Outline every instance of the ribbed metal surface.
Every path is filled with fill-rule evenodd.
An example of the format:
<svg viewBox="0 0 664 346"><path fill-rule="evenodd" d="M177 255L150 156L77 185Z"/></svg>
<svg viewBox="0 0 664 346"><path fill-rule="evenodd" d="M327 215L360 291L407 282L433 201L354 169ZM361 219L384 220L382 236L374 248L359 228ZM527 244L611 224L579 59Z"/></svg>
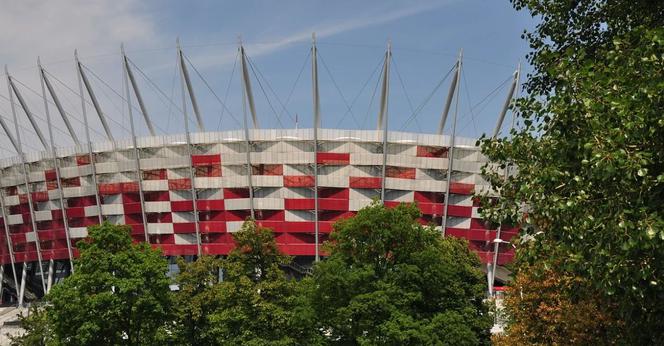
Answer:
<svg viewBox="0 0 664 346"><path fill-rule="evenodd" d="M72 243L88 235L85 227L99 223L98 209L109 222L130 225L135 241L144 241L146 232L151 243L162 248L166 255L196 255L198 246L194 209L198 212L201 251L205 254L227 254L233 247L231 235L251 213L252 203L257 221L264 226L274 229L277 243L288 255L315 256L315 196L313 188L317 180L320 242L325 241L335 221L351 216L383 195L385 205L390 206L403 202L417 202L422 214L422 222L441 226L445 207L444 198L449 186L449 202L446 235L467 238L485 263L491 261L491 242L496 236L495 230L489 230L480 218L471 194L489 188L479 173L485 161L472 138L455 138L454 167L449 185L446 180L450 137L440 135L388 132L386 154L383 158L383 131L318 129L318 153L314 152L313 129L250 129L251 151L248 156L244 131L192 133L190 150L185 135L138 137L134 148L131 140L93 143L94 169L86 146L57 149L61 191L58 187L52 152L34 152L25 154L30 189L28 197L20 158L0 159L3 201L9 240L6 236L0 237L0 261L10 264L12 252L17 263L53 259L68 259L65 225L69 226ZM61 192L65 202L67 219L65 224L59 201ZM140 177L136 173L135 149L140 155ZM514 234L514 230L503 229L501 236L506 240ZM500 253L499 264L508 261L513 254ZM318 176L314 177L314 162L317 166ZM247 156L251 165L251 173L247 168ZM192 183L190 166L195 174ZM32 217L37 231L33 231Z"/></svg>

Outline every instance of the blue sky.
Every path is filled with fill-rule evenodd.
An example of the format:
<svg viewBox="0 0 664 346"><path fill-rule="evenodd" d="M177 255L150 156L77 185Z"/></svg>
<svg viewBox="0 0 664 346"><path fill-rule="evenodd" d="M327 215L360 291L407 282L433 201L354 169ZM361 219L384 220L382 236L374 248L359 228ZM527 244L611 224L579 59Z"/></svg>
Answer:
<svg viewBox="0 0 664 346"><path fill-rule="evenodd" d="M119 44L124 41L131 59L171 101L166 100L139 72L139 82L151 115L161 132L177 133L182 131L182 116L170 102L181 105L179 83L174 83L175 61L175 38L180 37L187 56L228 109L221 118L222 106L195 72L191 71L207 130L237 128L242 112L240 82L237 67L231 80L240 34L269 99L265 97L255 76L252 81L261 128L293 128L296 113L300 127L311 127L311 78L308 58L311 32L318 32L319 68L323 127L373 129L376 125L379 94L370 103L379 73L370 76L382 59L388 38L392 41L393 53L389 116L389 129L435 133L450 81L449 76L408 125L407 120L452 67L460 48L464 49L464 71L462 80L458 128L459 135L473 137L492 130L507 91L507 80L528 51L527 45L520 37L522 30L533 27L534 21L524 13L515 12L508 1L246 1L145 1L89 2L74 0L56 4L33 2L2 5L8 9L0 14L0 41L4 48L0 53L0 62L8 64L11 73L28 87L40 91L34 62L39 54L47 70L65 83L58 87L70 116L80 129L80 102L64 84L76 90L72 51L78 47L83 62L109 85L94 81L117 138L126 137L127 117L117 92L122 94ZM44 108L38 96L25 90L37 118L43 118ZM0 116L11 117L8 102L0 97ZM147 132L138 115L134 113L140 134ZM22 120L24 137L31 138L29 125ZM51 112L57 128L64 128L52 107ZM68 145L67 136L57 136L59 145ZM354 100L351 113L345 104ZM32 150L40 147L27 140ZM7 91L1 87L0 95L7 97ZM93 126L99 131L99 123L93 119ZM94 138L102 136L95 130Z"/></svg>

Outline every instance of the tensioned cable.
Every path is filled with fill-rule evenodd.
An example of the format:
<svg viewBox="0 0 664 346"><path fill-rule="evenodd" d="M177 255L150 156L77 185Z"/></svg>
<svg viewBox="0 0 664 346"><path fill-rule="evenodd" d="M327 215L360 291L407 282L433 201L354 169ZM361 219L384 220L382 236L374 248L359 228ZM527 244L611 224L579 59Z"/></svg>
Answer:
<svg viewBox="0 0 664 346"><path fill-rule="evenodd" d="M136 64L129 58L126 58L134 68L136 68L139 73L148 83L152 88L160 96L160 100L163 97L166 101L161 100L166 105L171 105L177 107L178 111L182 112L182 109L177 106L168 96L148 75Z"/></svg>
<svg viewBox="0 0 664 346"><path fill-rule="evenodd" d="M229 114L233 118L237 125L241 127L243 125L226 105L219 97L203 76L191 61L186 54L182 53L183 56L187 61L197 75L203 82L208 89L220 104Z"/></svg>
<svg viewBox="0 0 664 346"><path fill-rule="evenodd" d="M38 114L31 110L30 114L43 122L47 121ZM57 127L53 126L55 130L68 137L71 135L67 132ZM1 97L7 101L10 102L9 98L3 95L0 95L0 97ZM21 107L20 103L14 102L15 107ZM18 82L22 85L25 85L14 78L11 79ZM31 133L35 133L34 129Z"/></svg>
<svg viewBox="0 0 664 346"><path fill-rule="evenodd" d="M324 59L322 53L321 55L319 50L318 53L317 57L320 58L322 65L333 83L334 86L337 91L341 97L347 109L350 113L354 120L357 126L360 127L360 125L355 115L352 111L351 107L348 103L345 97L336 81L333 76ZM343 118L341 119L345 118L345 114Z"/></svg>
<svg viewBox="0 0 664 346"><path fill-rule="evenodd" d="M446 53L427 50L420 49L416 48L411 48L401 46L392 48L393 51L399 51L411 53L416 54L426 54L434 56L442 56L457 57L459 53L452 52ZM333 45L342 46L357 47L375 49L384 49L384 45L379 45L359 44L353 43L331 42L328 41L319 43L319 45ZM507 68L513 69L513 66L508 65L468 56L464 54L464 61L469 60L491 65L499 66Z"/></svg>
<svg viewBox="0 0 664 346"><path fill-rule="evenodd" d="M474 110L478 107L483 104L482 108L477 112L480 113L487 107L489 103L488 101L492 100L497 94L497 92L504 87L504 85L514 77L510 76L499 84L498 86L488 93L485 97L470 108L470 110ZM468 123L461 129L463 130L466 126L467 128ZM468 114L466 113L465 113L461 116L463 117Z"/></svg>
<svg viewBox="0 0 664 346"><path fill-rule="evenodd" d="M409 107L412 114L415 111L410 97L408 93L398 68L396 61L396 60L393 55L392 58L392 63L401 86L403 92L406 98ZM417 126L419 132L422 132L419 122L415 118L415 122Z"/></svg>
<svg viewBox="0 0 664 346"><path fill-rule="evenodd" d="M44 96L24 83L12 76L12 80L15 81L26 89L34 94L41 99ZM67 137L70 137L70 133L67 131L60 128L54 124L51 124L52 127L59 132ZM31 110L30 109L30 113L40 120L46 123L47 122L45 118ZM49 102L47 97L47 102L48 102L53 105L55 105L53 102ZM20 106L17 102L13 103Z"/></svg>
<svg viewBox="0 0 664 346"><path fill-rule="evenodd" d="M175 86L177 74L177 68L178 66L177 61L178 57L176 57L176 64L174 65L172 81L171 88L171 94L170 99L172 100L174 97L175 90ZM172 105L173 104L169 103L167 120L167 124L166 127L169 132L170 130L170 125L172 114Z"/></svg>
<svg viewBox="0 0 664 346"><path fill-rule="evenodd" d="M409 116L399 130L402 130L408 126L413 119L415 119L435 94L456 67L456 62L451 68L442 78L433 89L422 102L418 106L413 113Z"/></svg>
<svg viewBox="0 0 664 346"><path fill-rule="evenodd" d="M478 131L475 116L472 109L470 97L470 94L468 86L469 85L466 79L465 72L466 71L462 69L462 73L461 73L463 80L463 86L466 93L466 98L468 105L472 123L475 131L474 133L474 137L477 137L478 133ZM467 124L461 129L464 130L467 125Z"/></svg>
<svg viewBox="0 0 664 346"><path fill-rule="evenodd" d="M113 113L120 116L121 123L115 119L111 117L110 113L102 111L104 116L111 121L119 126L128 134L132 133L127 127L124 111L125 111L124 105L118 105L117 100L109 94L103 84L99 82L99 79L95 78L89 80L92 85L93 90L98 90L113 107L116 113Z"/></svg>
<svg viewBox="0 0 664 346"><path fill-rule="evenodd" d="M364 118L361 128L365 128L367 120L368 120L372 105L379 86L382 79L382 77L379 77L376 82L376 85L372 94L367 111ZM382 65L384 69L385 62L385 60Z"/></svg>
<svg viewBox="0 0 664 346"><path fill-rule="evenodd" d="M111 91L125 103L127 103L127 99L124 97L117 91L106 82L106 81L85 65L81 63L81 64L89 73L99 81L107 88ZM111 116L106 117L111 120L126 130L128 129L122 124L113 119ZM143 113L140 109L132 104L130 106L139 113ZM124 115L124 108L126 107L121 107L122 116L123 122L125 118ZM163 132L163 129L157 126L157 128Z"/></svg>
<svg viewBox="0 0 664 346"><path fill-rule="evenodd" d="M265 81L268 88L273 94L282 107L281 111L279 113L279 117L285 112L291 119L295 124L295 119L292 115L287 109L286 106L289 102L291 98L295 88L307 64L307 62L312 52L309 50L305 58L301 68L286 100L283 104L278 96L278 95L271 86L268 79L264 77L264 76L256 64L251 59L251 63L256 66L255 67L257 71L260 75Z"/></svg>
<svg viewBox="0 0 664 346"><path fill-rule="evenodd" d="M352 115L352 108L370 82L381 66L383 61L383 60L382 56L378 61L375 67L369 77L364 83L360 90L359 91L353 99L350 104L350 106L346 111L337 124L338 128L348 114L351 113Z"/></svg>
<svg viewBox="0 0 664 346"><path fill-rule="evenodd" d="M224 97L224 101L222 102L226 103L228 98L233 79L237 65L238 58L239 54L239 50L238 50L234 59L233 67L231 73L225 92ZM222 106L222 111L218 122L217 129L218 131L219 129L220 131L223 118L226 108Z"/></svg>
<svg viewBox="0 0 664 346"><path fill-rule="evenodd" d="M311 51L309 51L309 52L305 58L305 59L300 70L296 79L293 84L291 89L286 99L285 104L288 105L301 76L307 64L308 60L311 55ZM280 113L281 114L286 110L285 105Z"/></svg>
<svg viewBox="0 0 664 346"><path fill-rule="evenodd" d="M12 79L17 82L36 95L40 98L43 98L43 96L35 90L19 80L15 78ZM79 119L72 113L64 109L66 115L68 115L70 119L72 119L79 123L79 124L84 125L84 122ZM55 102L50 99L52 98L47 97L47 102L51 105L55 106ZM45 69L43 71L57 80L57 78L55 77ZM70 137L69 132L64 133L64 131L59 129L59 131L63 133L68 137ZM52 127L58 129L57 125L52 124ZM70 102L68 98L64 98L68 102ZM63 83L59 79L58 82ZM39 118L43 120L45 119ZM95 131L99 134L99 132Z"/></svg>
<svg viewBox="0 0 664 346"><path fill-rule="evenodd" d="M264 81L268 89L274 96L282 107L282 111L279 112L279 117L283 114L284 110L291 119L292 122L295 123L295 119L290 112L286 109L286 105L282 102L278 95L271 86L271 85L268 79L263 75L261 71L251 58L247 55L248 61L249 59L251 66L252 64L260 76Z"/></svg>
<svg viewBox="0 0 664 346"><path fill-rule="evenodd" d="M24 141L26 142L21 144L23 144L30 148L31 150L37 152L42 151L45 149L40 149L30 144L30 141ZM19 122L19 127L25 131L29 132L30 133L34 133L34 130L31 129L25 126ZM9 117L0 114L0 118L1 117L10 124L14 124L13 120ZM2 97L6 99L4 96Z"/></svg>
<svg viewBox="0 0 664 346"><path fill-rule="evenodd" d="M63 91L57 95L60 100L65 102L67 107L63 107L66 114L77 123L81 125L85 129L85 122L84 122L78 118L79 113L66 110L68 109L73 109L77 110L81 106L79 100L76 101L72 101L72 95L66 92L64 92L60 86L54 83L54 88L57 91ZM90 128L90 130L100 136L104 137L106 135L93 128Z"/></svg>
<svg viewBox="0 0 664 346"><path fill-rule="evenodd" d="M66 88L67 90L80 98L82 95L77 92L70 87L56 76L50 73L49 71L45 70L45 72L60 84ZM128 129L110 117L106 117L114 122L123 129L128 132ZM120 111L119 106L118 108L101 88L103 94L112 101L111 102L118 111ZM107 136L98 131L91 127L90 129L103 137ZM89 101L83 97L84 102L90 106L94 105ZM82 63L81 66L85 67ZM86 67L87 70L91 71Z"/></svg>
<svg viewBox="0 0 664 346"><path fill-rule="evenodd" d="M261 82L261 80L257 74L254 68L254 64L253 64L251 59L247 56L247 61L249 62L249 66L256 79L258 83L259 87L264 95L269 106L273 113L276 117L276 119L280 127L283 129L284 127L279 116L273 106L268 95L267 94Z"/></svg>

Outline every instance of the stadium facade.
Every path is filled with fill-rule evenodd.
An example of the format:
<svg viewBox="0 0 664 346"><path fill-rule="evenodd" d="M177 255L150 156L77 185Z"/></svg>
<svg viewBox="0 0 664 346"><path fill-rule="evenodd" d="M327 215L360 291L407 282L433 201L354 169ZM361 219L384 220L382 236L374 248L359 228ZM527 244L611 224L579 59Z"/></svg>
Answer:
<svg viewBox="0 0 664 346"><path fill-rule="evenodd" d="M41 152L23 152L18 128L12 132L2 120L5 132L20 155L0 160L0 196L4 236L0 236L1 282L13 287L22 303L27 278L32 277L37 290L48 291L56 271L69 270L77 253L75 243L87 236L87 227L104 221L131 226L134 241L148 241L168 256L226 255L233 247L232 235L248 217L274 230L277 243L286 254L314 260L324 255L319 246L327 239L335 221L349 217L376 200L389 206L404 202L415 202L422 213L421 223L436 225L445 235L466 238L484 263L506 264L514 256L509 247L498 254L496 238L509 240L517 231L490 229L480 216L472 194L490 189L480 173L485 161L474 139L442 134L461 68L459 59L438 134L406 133L387 130L390 48L386 51L381 94L381 107L377 130L344 130L320 128L317 77L315 44L312 49L312 65L314 129L258 129L243 48L239 49L242 60L243 86L246 107L244 128L235 131L209 132L204 130L182 53L179 49L183 103L189 101L198 122L197 131L189 131L188 120L183 134L136 136L130 107L132 138L115 139L105 125L109 140L90 143L86 117L86 139L80 141L71 133L78 146L55 147L49 119L49 141L41 134L9 73L7 79L10 98L17 97L17 104L11 103L15 122L20 113L29 118L45 149ZM136 97L148 129L152 129L127 59L123 54L127 97ZM81 64L76 60L81 95L87 95L102 124L106 123ZM67 125L67 119L44 71L40 66L46 114L49 118L48 97ZM82 100L84 118L88 101ZM506 107L501 114L497 130L501 125Z"/></svg>

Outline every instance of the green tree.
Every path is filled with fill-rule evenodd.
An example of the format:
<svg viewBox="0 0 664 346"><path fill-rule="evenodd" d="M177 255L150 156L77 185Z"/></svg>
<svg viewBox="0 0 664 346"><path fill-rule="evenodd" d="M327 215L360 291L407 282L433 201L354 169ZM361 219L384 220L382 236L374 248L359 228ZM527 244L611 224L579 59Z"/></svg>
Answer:
<svg viewBox="0 0 664 346"><path fill-rule="evenodd" d="M54 344L52 326L44 309L36 304L30 307L27 317L24 314L19 316L20 325L24 332L18 335L8 335L11 341L11 345L16 346L42 346Z"/></svg>
<svg viewBox="0 0 664 346"><path fill-rule="evenodd" d="M494 336L494 345L516 346L537 344L546 345L615 345L617 337L624 332L622 323L612 313L613 308L592 286L587 278L582 277L575 273L565 273L556 268L544 268L544 263L537 263L532 266L522 267L507 289L503 312L509 319L507 334Z"/></svg>
<svg viewBox="0 0 664 346"><path fill-rule="evenodd" d="M86 345L148 345L157 343L160 330L164 327L170 316L169 280L166 275L167 265L159 250L153 250L148 243L132 244L129 227L104 224L90 227L88 238L77 244L81 256L75 261L75 272L61 283L53 287L51 291L45 298L44 312L31 315L49 325L52 337L47 344Z"/></svg>
<svg viewBox="0 0 664 346"><path fill-rule="evenodd" d="M525 35L533 50L528 59L535 69L525 85L528 95L519 100L516 107L523 126L512 132L511 139L484 140L481 148L490 161L502 167L514 165L518 172L506 179L491 166L485 168L486 175L501 197L494 203L484 200L483 215L493 222L520 223L524 233L534 244L518 252L517 271L539 262L546 268L560 267L561 272L587 278L592 290L600 293L608 306L615 306L614 313L627 324L623 342L638 344L658 343L663 339L664 296L664 133L664 1L572 1L512 0L517 9L524 8L542 20L535 30ZM575 301L575 295L588 295L587 289L569 291L571 301Z"/></svg>
<svg viewBox="0 0 664 346"><path fill-rule="evenodd" d="M418 223L419 211L415 205L402 204L392 209L375 203L358 212L355 217L336 223L329 244L329 257L316 266L312 280L315 288L309 293L314 312L319 318L319 327L333 344L348 345L475 345L488 344L491 321L483 301L486 285L479 268L479 258L469 250L467 242L452 237L444 238L432 227L424 227Z"/></svg>
<svg viewBox="0 0 664 346"><path fill-rule="evenodd" d="M321 339L315 331L300 290L300 285L297 281L287 278L279 266L289 263L291 259L283 255L278 248L270 229L258 226L254 221L248 220L243 224L242 229L233 235L237 246L223 262L224 280L218 284L218 308L209 314L210 335L214 336L217 344L226 345L312 345L320 343Z"/></svg>
<svg viewBox="0 0 664 346"><path fill-rule="evenodd" d="M179 289L174 295L174 307L176 318L172 336L176 344L207 345L216 345L216 340L210 332L212 325L210 318L211 314L221 308L221 292L218 282L218 273L222 265L222 261L212 256L202 256L195 261L188 263L182 258L178 259L178 264L180 271L177 277Z"/></svg>

